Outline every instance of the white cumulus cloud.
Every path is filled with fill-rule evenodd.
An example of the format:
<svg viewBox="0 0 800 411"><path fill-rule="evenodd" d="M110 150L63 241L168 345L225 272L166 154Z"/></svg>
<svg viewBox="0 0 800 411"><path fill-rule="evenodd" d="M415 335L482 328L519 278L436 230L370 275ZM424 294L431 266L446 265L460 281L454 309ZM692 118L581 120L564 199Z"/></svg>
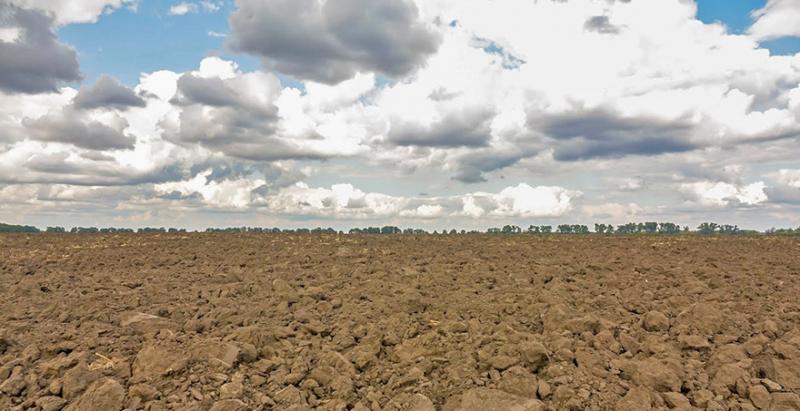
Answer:
<svg viewBox="0 0 800 411"><path fill-rule="evenodd" d="M756 38L760 40L766 40L783 37L792 36L800 36L800 0L768 0L766 5L761 9L757 10L752 13L755 21L749 29L749 33Z"/></svg>
<svg viewBox="0 0 800 411"><path fill-rule="evenodd" d="M757 182L747 185L739 185L723 182L700 181L702 182L686 183L681 185L681 190L703 205L712 206L727 206L733 203L748 205L754 205L762 203L768 200L767 194L765 192L766 185L762 182Z"/></svg>
<svg viewBox="0 0 800 411"><path fill-rule="evenodd" d="M179 16L185 15L191 13L196 13L198 10L198 6L193 3L182 2L174 5L170 7L169 12L170 15Z"/></svg>
<svg viewBox="0 0 800 411"><path fill-rule="evenodd" d="M773 175L779 183L792 187L796 188L800 188L800 169L782 169Z"/></svg>

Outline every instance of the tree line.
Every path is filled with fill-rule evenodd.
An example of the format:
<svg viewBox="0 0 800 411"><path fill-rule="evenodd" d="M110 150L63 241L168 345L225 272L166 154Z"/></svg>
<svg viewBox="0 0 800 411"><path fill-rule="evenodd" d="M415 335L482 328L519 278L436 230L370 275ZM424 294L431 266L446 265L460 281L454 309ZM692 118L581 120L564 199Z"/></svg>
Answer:
<svg viewBox="0 0 800 411"><path fill-rule="evenodd" d="M585 224L531 225L526 229L516 225L505 225L501 227L491 227L484 231L457 229L446 229L429 231L417 228L402 228L395 226L389 226L354 228L347 230L347 234L404 235L441 234L453 235L460 234L534 234L538 235L559 234L593 234L616 235L659 234L686 234L691 233L709 235L719 234L728 235L757 233L757 231L740 229L737 225L721 224L710 222L701 223L693 231L688 227L669 222L640 222L618 225L599 223L594 224L593 231ZM95 233L114 234L183 233L188 231L180 228L146 227L136 229L107 227L103 228L93 227L73 227L68 230L59 226L52 226L42 230L33 226L4 224L0 222L0 233L38 233L91 234ZM211 228L204 229L205 233L282 233L305 234L345 234L345 232L328 227L286 229L261 227L245 227ZM800 235L800 227L795 229L787 228L765 230L765 234Z"/></svg>

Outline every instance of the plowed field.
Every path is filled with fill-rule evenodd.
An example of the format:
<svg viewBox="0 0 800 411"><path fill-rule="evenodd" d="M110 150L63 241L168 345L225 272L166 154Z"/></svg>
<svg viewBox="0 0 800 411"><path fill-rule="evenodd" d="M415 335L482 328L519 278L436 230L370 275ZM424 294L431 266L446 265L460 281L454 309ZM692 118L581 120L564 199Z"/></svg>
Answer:
<svg viewBox="0 0 800 411"><path fill-rule="evenodd" d="M800 239L787 237L617 236L358 236L193 234L157 235L44 235L0 235L0 409L85 410L404 410L408 411L565 410L799 410L800 403Z"/></svg>

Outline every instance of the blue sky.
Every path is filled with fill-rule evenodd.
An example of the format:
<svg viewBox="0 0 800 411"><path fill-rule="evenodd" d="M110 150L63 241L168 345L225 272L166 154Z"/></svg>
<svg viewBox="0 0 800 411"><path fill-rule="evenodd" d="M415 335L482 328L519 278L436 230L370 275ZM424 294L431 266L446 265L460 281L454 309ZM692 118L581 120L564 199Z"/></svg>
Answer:
<svg viewBox="0 0 800 411"><path fill-rule="evenodd" d="M745 33L747 29L754 22L751 14L754 10L758 10L764 7L766 0L697 0L698 8L697 18L702 21L708 23L720 22L724 24L731 33ZM785 55L795 54L800 51L800 38L796 37L784 37L784 38L766 41L761 43L761 46L770 50L772 54Z"/></svg>
<svg viewBox="0 0 800 411"><path fill-rule="evenodd" d="M60 28L58 36L79 50L82 69L88 81L92 81L102 74L112 74L126 84L135 86L141 73L166 69L180 72L194 69L202 58L213 55L229 58L234 57L244 70L253 70L259 66L256 59L241 55L233 56L224 47L225 38L212 36L210 32L225 34L228 30L227 16L233 8L233 1L224 1L220 10L213 12L200 11L183 15L169 15L169 6L180 2L151 1L145 0L139 3L138 10L121 9L104 16L96 23L73 24Z"/></svg>
<svg viewBox="0 0 800 411"><path fill-rule="evenodd" d="M458 227L482 229L490 225L651 221L671 221L687 226L710 220L758 229L800 225L800 30L800 3L796 0L639 0L618 3L603 0L527 1L328 0L325 4L292 0L105 0L35 3L46 9L32 9L28 0L0 2L0 11L10 18L0 30L0 188L0 221L38 225L173 226L350 226L389 224L437 229ZM726 25L727 33L702 29L695 20ZM185 1L182 14L169 11Z"/></svg>
<svg viewBox="0 0 800 411"><path fill-rule="evenodd" d="M751 15L752 11L760 9L766 4L766 0L698 0L697 5L698 9L697 18L705 23L722 22L728 27L730 32L737 33L743 33L753 22Z"/></svg>

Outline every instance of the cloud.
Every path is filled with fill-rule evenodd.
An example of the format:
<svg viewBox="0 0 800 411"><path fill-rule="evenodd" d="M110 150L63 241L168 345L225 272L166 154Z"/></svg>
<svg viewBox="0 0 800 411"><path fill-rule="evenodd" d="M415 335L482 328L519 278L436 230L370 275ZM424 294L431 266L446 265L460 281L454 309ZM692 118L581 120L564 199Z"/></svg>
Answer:
<svg viewBox="0 0 800 411"><path fill-rule="evenodd" d="M584 27L587 31L593 31L602 34L617 34L620 32L620 28L610 23L610 19L606 16L593 16L586 20Z"/></svg>
<svg viewBox="0 0 800 411"><path fill-rule="evenodd" d="M753 11L752 16L755 20L747 32L758 40L761 41L784 37L800 37L800 1L796 0L768 0L766 5L763 8Z"/></svg>
<svg viewBox="0 0 800 411"><path fill-rule="evenodd" d="M124 164L118 160L121 153L133 154L133 151L118 151L110 153L95 151L85 151L73 146L50 146L42 150L41 143L34 141L24 141L15 144L8 151L0 153L0 183L9 184L60 184L76 186L127 186L181 180L189 173L184 159L172 152L172 160L161 162L156 155L149 157L154 159L150 164Z"/></svg>
<svg viewBox="0 0 800 411"><path fill-rule="evenodd" d="M464 110L456 113L451 113L430 125L422 125L415 123L408 123L398 120L392 122L392 128L388 135L388 139L391 143L402 146L443 147L480 147L486 145L491 137L490 122L492 118L492 113L481 110Z"/></svg>
<svg viewBox="0 0 800 411"><path fill-rule="evenodd" d="M168 11L169 15L176 16L183 16L192 13L204 12L211 13L219 11L222 7L222 1L208 0L202 0L198 2L182 2L171 6Z"/></svg>
<svg viewBox="0 0 800 411"><path fill-rule="evenodd" d="M145 101L132 90L122 85L115 79L106 75L102 75L97 80L93 86L81 88L74 100L75 107L82 109L109 108L123 110L133 107L146 107Z"/></svg>
<svg viewBox="0 0 800 411"><path fill-rule="evenodd" d="M178 117L163 123L166 139L179 144L197 144L232 157L251 160L266 161L293 158L315 158L319 155L277 135L279 117L274 102L280 91L280 83L273 75L257 72L243 74L229 79L222 79L218 77L204 78L189 73L182 75L178 81L178 91L172 102L180 106Z"/></svg>
<svg viewBox="0 0 800 411"><path fill-rule="evenodd" d="M239 72L237 67L217 58L206 58L201 65L200 70L182 75L177 80L176 94L170 101L177 109L160 123L166 140L184 146L199 145L205 148L237 159L256 161L274 161L290 159L322 159L351 153L355 148L346 128L330 127L319 134L312 124L310 132L293 133L295 126L276 104L280 101L286 102L297 91L293 89L282 89L280 82L274 75L259 71L244 73ZM313 100L319 95L311 86L308 97ZM333 119L342 124L342 119Z"/></svg>
<svg viewBox="0 0 800 411"><path fill-rule="evenodd" d="M60 25L75 23L93 23L97 22L99 16L113 12L115 10L125 7L133 11L137 10L139 0L91 0L69 1L43 0L10 0L10 3L25 8L34 8L39 9L54 15L57 23Z"/></svg>
<svg viewBox="0 0 800 411"><path fill-rule="evenodd" d="M350 184L334 184L329 188L313 188L304 183L297 183L274 194L263 198L262 203L268 210L281 214L330 216L363 218L372 217L385 217L397 215L401 212L408 200L404 198L378 193L366 193L354 187Z"/></svg>
<svg viewBox="0 0 800 411"><path fill-rule="evenodd" d="M554 157L559 160L570 161L603 157L619 158L628 155L653 155L665 153L689 151L699 146L690 140L692 126L684 121L667 121L653 117L628 117L605 110L591 110L549 116L539 121L531 120L547 135L557 140Z"/></svg>
<svg viewBox="0 0 800 411"><path fill-rule="evenodd" d="M0 186L0 195L4 200L4 205L22 206L29 210L40 208L46 209L51 213L62 215L77 211L89 214L94 214L94 219L107 210L104 208L109 204L120 204L138 195L150 195L149 190L138 187L91 187L62 184L32 184L16 185ZM4 206L0 205L0 210Z"/></svg>
<svg viewBox="0 0 800 411"><path fill-rule="evenodd" d="M192 180L185 181L161 183L154 186L155 191L163 196L180 194L179 198L202 198L203 202L210 206L220 208L233 208L240 209L249 207L252 201L253 191L264 184L265 180L244 178L234 179L210 180L212 169L197 174Z"/></svg>
<svg viewBox="0 0 800 411"><path fill-rule="evenodd" d="M462 200L463 205L461 214L475 218L486 216L509 217L555 217L563 215L572 210L573 206L572 200L580 196L581 192L571 191L561 187L549 186L539 186L533 187L523 182L516 186L508 187L495 194L479 192L465 195Z"/></svg>
<svg viewBox="0 0 800 411"><path fill-rule="evenodd" d="M501 150L492 148L488 148L477 151L472 151L458 157L455 161L455 167L456 172L453 178L464 183L477 183L487 181L484 174L494 171L502 169L513 165L523 158L528 156L529 152L522 148L513 150Z"/></svg>
<svg viewBox="0 0 800 411"><path fill-rule="evenodd" d="M644 188L645 184L644 180L640 178L624 178L617 187L619 190L624 191L633 192L638 191Z"/></svg>
<svg viewBox="0 0 800 411"><path fill-rule="evenodd" d="M230 46L234 51L252 54L261 58L265 66L297 78L327 83L337 83L352 77L358 72L376 72L395 77L404 76L423 64L427 57L436 51L439 43L439 36L419 20L417 8L411 0L390 0L377 2L368 0L282 0L266 2L258 0L238 0L236 9L230 17Z"/></svg>
<svg viewBox="0 0 800 411"><path fill-rule="evenodd" d="M128 127L128 122L116 115L111 115L106 123L93 119L85 119L68 107L59 112L53 112L36 119L27 119L22 122L29 133L30 138L38 141L71 144L77 147L93 150L109 150L132 149L136 141L135 137L124 133L124 129Z"/></svg>
<svg viewBox="0 0 800 411"><path fill-rule="evenodd" d="M170 7L169 14L175 16L182 16L191 13L196 13L199 9L197 5L193 3L181 2Z"/></svg>
<svg viewBox="0 0 800 411"><path fill-rule="evenodd" d="M172 100L173 104L184 105L200 104L215 107L234 106L240 104L240 93L229 86L230 82L218 77L213 77L205 78L188 73L183 75L178 79L177 86L177 93Z"/></svg>
<svg viewBox="0 0 800 411"><path fill-rule="evenodd" d="M796 188L800 188L800 169L782 169L772 175L779 183L791 187Z"/></svg>
<svg viewBox="0 0 800 411"><path fill-rule="evenodd" d="M331 218L376 219L398 218L416 220L441 219L453 217L464 218L532 218L560 216L572 210L572 202L580 193L557 187L532 187L524 183L503 189L498 193L479 192L441 197L421 197L392 195L376 192L365 192L348 183L333 184L329 187L312 187L304 182L296 182L285 186L267 190L262 188L271 184L269 179L256 173L211 180L212 171L208 169L187 180L154 185L154 190L161 198L168 197L173 200L187 199L193 202L199 200L207 207L239 209L256 209L279 215Z"/></svg>
<svg viewBox="0 0 800 411"><path fill-rule="evenodd" d="M200 0L200 7L205 11L210 13L219 11L223 5L223 0Z"/></svg>
<svg viewBox="0 0 800 411"><path fill-rule="evenodd" d="M52 28L52 17L39 10L28 10L3 2L0 6L0 28L18 30L17 37L12 41L0 41L0 90L11 93L33 94L57 91L59 83L81 80L76 51L64 43L59 42Z"/></svg>
<svg viewBox="0 0 800 411"><path fill-rule="evenodd" d="M440 205L432 205L424 204L412 209L404 210L400 212L400 216L403 217L421 219L431 219L440 218L445 216L445 209Z"/></svg>
<svg viewBox="0 0 800 411"><path fill-rule="evenodd" d="M720 182L702 181L700 182L680 184L680 189L692 199L700 203L701 205L722 207L732 205L756 205L769 200L765 191L766 185L762 182L757 182L747 185L735 185L730 183Z"/></svg>

